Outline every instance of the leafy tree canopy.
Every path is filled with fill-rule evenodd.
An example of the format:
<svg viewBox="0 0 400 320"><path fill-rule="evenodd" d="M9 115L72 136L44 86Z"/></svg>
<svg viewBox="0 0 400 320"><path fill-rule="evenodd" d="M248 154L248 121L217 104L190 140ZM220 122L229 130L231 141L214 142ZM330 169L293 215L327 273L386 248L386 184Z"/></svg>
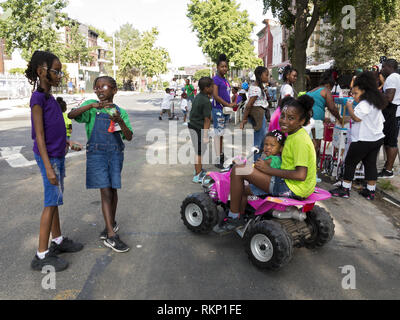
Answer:
<svg viewBox="0 0 400 320"><path fill-rule="evenodd" d="M140 45L136 48L131 47L121 53L120 69L122 73L128 74L132 72L136 69L139 73L150 77L162 74L167 71L167 63L171 61L167 50L163 48L154 46L159 33L156 27L151 30L144 32L140 39Z"/></svg>
<svg viewBox="0 0 400 320"><path fill-rule="evenodd" d="M68 25L67 16L60 11L68 5L66 0L8 0L0 4L4 13L3 17L0 21L0 38L5 38L6 52L11 53L16 49L21 49L23 58L29 60L35 50L49 50L57 53L57 45L58 36L57 31L60 27Z"/></svg>
<svg viewBox="0 0 400 320"><path fill-rule="evenodd" d="M207 54L215 63L220 54L224 53L232 63L234 63L235 68L243 69L248 68L253 68L262 63L261 59L257 58L251 38L251 34L255 25L249 18L247 11L239 11L240 6L234 0L191 0L188 5L187 15L191 22L193 31L197 33L199 44L205 54Z"/></svg>

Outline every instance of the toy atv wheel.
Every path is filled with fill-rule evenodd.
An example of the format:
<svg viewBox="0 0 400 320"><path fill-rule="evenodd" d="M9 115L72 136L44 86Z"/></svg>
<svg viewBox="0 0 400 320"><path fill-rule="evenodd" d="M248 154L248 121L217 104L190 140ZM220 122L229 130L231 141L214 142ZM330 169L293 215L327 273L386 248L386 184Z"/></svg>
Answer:
<svg viewBox="0 0 400 320"><path fill-rule="evenodd" d="M292 238L284 228L277 222L268 220L264 220L253 225L246 235L245 244L246 253L253 264L259 268L264 269L276 270L284 266L291 260L293 249Z"/></svg>
<svg viewBox="0 0 400 320"><path fill-rule="evenodd" d="M311 237L305 240L304 243L306 248L311 249L321 247L327 243L333 238L335 225L334 226L333 220L329 213L323 208L318 206L315 206L312 211L307 212L307 217L305 221L310 229L311 231Z"/></svg>
<svg viewBox="0 0 400 320"><path fill-rule="evenodd" d="M204 234L210 232L215 225L217 224L218 220L218 212L216 204L213 201L206 193L197 193L188 196L183 202L181 206L181 217L186 227L190 230L196 233L202 233Z"/></svg>

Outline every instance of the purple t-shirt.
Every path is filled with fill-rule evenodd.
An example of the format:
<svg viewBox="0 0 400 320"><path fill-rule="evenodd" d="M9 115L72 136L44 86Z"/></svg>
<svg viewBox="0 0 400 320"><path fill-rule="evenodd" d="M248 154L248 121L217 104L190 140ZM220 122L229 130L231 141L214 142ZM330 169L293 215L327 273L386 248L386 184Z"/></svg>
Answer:
<svg viewBox="0 0 400 320"><path fill-rule="evenodd" d="M43 111L43 122L46 146L49 158L65 157L66 139L66 129L62 111L59 104L51 94L47 100L46 98L46 94L41 92L35 91L32 95L30 102L31 109L35 105L39 105ZM36 136L32 114L31 112L32 134L32 138L34 141L33 149L34 153L40 156L40 153L37 145Z"/></svg>
<svg viewBox="0 0 400 320"><path fill-rule="evenodd" d="M231 98L230 100L231 92L231 87L229 83L226 79L221 77L217 75L213 78L214 84L218 86L218 94L222 99L228 103L231 103ZM222 109L223 107L221 104L214 100L213 101L213 108Z"/></svg>

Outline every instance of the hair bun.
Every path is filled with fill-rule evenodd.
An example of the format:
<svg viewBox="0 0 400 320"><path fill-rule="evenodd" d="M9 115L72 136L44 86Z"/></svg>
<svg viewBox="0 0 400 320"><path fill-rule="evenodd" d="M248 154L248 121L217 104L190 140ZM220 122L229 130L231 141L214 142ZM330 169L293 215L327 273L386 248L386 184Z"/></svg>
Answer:
<svg viewBox="0 0 400 320"><path fill-rule="evenodd" d="M303 95L297 99L300 104L304 107L304 109L308 111L312 110L314 103L314 99L308 95Z"/></svg>
<svg viewBox="0 0 400 320"><path fill-rule="evenodd" d="M220 54L219 57L219 59L217 60L222 61L227 61L227 56L224 54Z"/></svg>

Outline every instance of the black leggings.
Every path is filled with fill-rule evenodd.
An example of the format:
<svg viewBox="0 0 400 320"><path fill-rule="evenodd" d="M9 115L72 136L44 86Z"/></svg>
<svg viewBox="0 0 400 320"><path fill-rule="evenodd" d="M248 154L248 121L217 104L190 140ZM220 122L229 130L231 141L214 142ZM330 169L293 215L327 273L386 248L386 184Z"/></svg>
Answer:
<svg viewBox="0 0 400 320"><path fill-rule="evenodd" d="M361 160L363 164L365 172L365 180L369 181L373 181L377 180L377 174L378 174L376 165L377 161L377 157L380 149L383 143L384 138L373 142L360 141L351 143L348 151L346 156L345 163L344 180L348 181L352 181L354 177L356 167Z"/></svg>

